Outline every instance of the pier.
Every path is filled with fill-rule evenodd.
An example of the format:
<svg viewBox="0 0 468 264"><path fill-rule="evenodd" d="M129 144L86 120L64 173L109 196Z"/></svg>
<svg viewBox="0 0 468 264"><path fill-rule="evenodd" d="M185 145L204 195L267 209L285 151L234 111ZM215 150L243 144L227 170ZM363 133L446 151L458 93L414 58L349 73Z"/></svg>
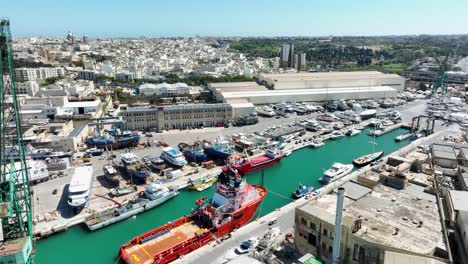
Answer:
<svg viewBox="0 0 468 264"><path fill-rule="evenodd" d="M395 136L395 141L398 142L400 142L409 138L412 136L412 133L407 133L400 135L396 137Z"/></svg>
<svg viewBox="0 0 468 264"><path fill-rule="evenodd" d="M370 136L374 136L375 135L377 137L384 135L390 132L400 128L403 126L401 125L403 124L399 123L391 126L389 126L382 130L375 130L368 131L368 135Z"/></svg>

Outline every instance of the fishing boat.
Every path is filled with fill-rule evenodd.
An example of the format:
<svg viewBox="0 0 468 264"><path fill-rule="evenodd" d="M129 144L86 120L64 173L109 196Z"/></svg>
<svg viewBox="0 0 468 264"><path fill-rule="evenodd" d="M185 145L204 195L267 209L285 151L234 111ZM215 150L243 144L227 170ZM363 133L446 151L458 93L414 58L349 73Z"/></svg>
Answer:
<svg viewBox="0 0 468 264"><path fill-rule="evenodd" d="M68 205L75 209L80 209L84 207L88 202L90 198L91 194L91 190L93 178L93 166L83 166L81 167L77 167L75 170L68 188L68 200L67 198Z"/></svg>
<svg viewBox="0 0 468 264"><path fill-rule="evenodd" d="M97 148L111 148L116 149L129 147L133 146L137 146L142 136L136 132L128 131L122 131L116 128L112 129L103 131L102 133L99 132L90 137L86 138L85 144L90 148L96 147Z"/></svg>
<svg viewBox="0 0 468 264"><path fill-rule="evenodd" d="M231 167L225 167L222 172L218 177L218 181L212 199L208 200L204 196L196 201L196 208L187 216L183 216L175 220L139 235L120 246L120 257L126 264L160 263L168 263L201 247L216 239L231 233L235 229L237 229L249 222L254 216L260 204L265 198L267 193L266 188L256 185L250 185Z"/></svg>
<svg viewBox="0 0 468 264"><path fill-rule="evenodd" d="M208 185L210 186L217 182L217 178L216 176L212 176L210 177L201 177L196 180L193 180L189 179L188 184L189 184L188 189L194 190L198 190L204 186Z"/></svg>
<svg viewBox="0 0 468 264"><path fill-rule="evenodd" d="M204 183L200 185L201 186L196 189L196 190L200 192L205 190L209 188L214 184L212 183L206 182L208 183Z"/></svg>
<svg viewBox="0 0 468 264"><path fill-rule="evenodd" d="M105 178L109 181L114 182L115 182L118 180L116 179L118 175L117 171L113 165L107 164L103 166L103 170Z"/></svg>
<svg viewBox="0 0 468 264"><path fill-rule="evenodd" d="M206 154L204 150L201 142L195 142L192 146L185 144L185 147L181 150L184 155L187 159L188 160L196 162L202 162L207 160L208 159L208 155Z"/></svg>
<svg viewBox="0 0 468 264"><path fill-rule="evenodd" d="M221 159L225 160L229 158L234 152L234 149L229 145L228 141L227 141L222 138L218 138L220 139L217 139L212 143L209 142L204 140L203 147L208 155L216 159Z"/></svg>
<svg viewBox="0 0 468 264"><path fill-rule="evenodd" d="M274 149L265 150L265 154L254 157L249 157L235 160L229 164L235 169L238 170L241 175L246 175L254 171L268 167L280 162L284 155L281 151Z"/></svg>
<svg viewBox="0 0 468 264"><path fill-rule="evenodd" d="M158 206L179 194L175 188L170 188L164 187L153 182L151 182L146 187L144 191L125 204L119 204L115 207L110 208L100 212L93 212L85 221L86 226L92 231L129 218L133 216Z"/></svg>
<svg viewBox="0 0 468 264"><path fill-rule="evenodd" d="M152 168L157 170L160 171L164 169L166 165L164 161L164 160L159 157L155 156L148 158L150 162L150 165Z"/></svg>
<svg viewBox="0 0 468 264"><path fill-rule="evenodd" d="M335 131L330 135L330 139L334 140L342 138L345 136L341 131Z"/></svg>
<svg viewBox="0 0 468 264"><path fill-rule="evenodd" d="M343 177L351 172L354 166L351 164L334 163L331 168L325 171L322 177L318 178L320 182L325 185L337 180Z"/></svg>
<svg viewBox="0 0 468 264"><path fill-rule="evenodd" d="M378 151L380 152L375 152L368 154L364 155L353 160L353 164L356 166L360 167L365 166L377 160L382 157L384 153L383 151Z"/></svg>
<svg viewBox="0 0 468 264"><path fill-rule="evenodd" d="M181 152L171 147L166 147L162 150L160 158L164 160L170 164L177 167L181 167L187 165L187 161L186 160Z"/></svg>
<svg viewBox="0 0 468 264"><path fill-rule="evenodd" d="M128 174L135 177L142 179L146 179L151 174L151 170L133 153L124 153L120 155L120 157L123 165L126 169Z"/></svg>
<svg viewBox="0 0 468 264"><path fill-rule="evenodd" d="M301 198L310 193L314 190L314 188L310 186L299 184L295 191L292 193L292 197L295 199L297 199Z"/></svg>

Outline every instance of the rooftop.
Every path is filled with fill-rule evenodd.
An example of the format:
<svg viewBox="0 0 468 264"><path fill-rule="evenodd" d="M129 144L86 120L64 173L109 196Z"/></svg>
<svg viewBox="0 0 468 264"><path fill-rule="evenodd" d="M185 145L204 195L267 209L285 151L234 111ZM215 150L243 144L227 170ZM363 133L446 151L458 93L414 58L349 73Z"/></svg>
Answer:
<svg viewBox="0 0 468 264"><path fill-rule="evenodd" d="M228 82L224 83L209 83L208 86L209 87L222 93L229 92L247 92L264 91L268 91L270 90L265 87L260 85L255 82Z"/></svg>
<svg viewBox="0 0 468 264"><path fill-rule="evenodd" d="M432 147L432 153L434 158L441 158L450 159L454 160L457 159L454 149L452 146L448 146L444 145L433 144Z"/></svg>
<svg viewBox="0 0 468 264"><path fill-rule="evenodd" d="M370 92L395 92L395 89L389 86L368 86L364 87L351 87L329 88L307 89L298 89L276 90L261 89L255 90L250 90L246 91L233 89L232 91L224 89L220 91L223 95L226 100L233 98L244 97L253 97L276 96L306 95L335 94L341 94L345 92L357 92L361 93Z"/></svg>
<svg viewBox="0 0 468 264"><path fill-rule="evenodd" d="M351 79L368 79L391 78L402 78L401 76L394 74L386 74L376 71L356 71L352 72L310 72L288 73L260 74L260 79L270 79L275 82L286 81L302 81L325 80Z"/></svg>
<svg viewBox="0 0 468 264"><path fill-rule="evenodd" d="M449 193L449 197L453 205L453 210L458 211L468 211L468 203L465 201L468 201L468 192L466 191L450 190Z"/></svg>
<svg viewBox="0 0 468 264"><path fill-rule="evenodd" d="M409 183L409 188L400 191L383 185L378 185L370 192L360 197L355 201L346 197L344 203L344 218L350 218L354 220L362 219L362 228L352 235L373 243L381 244L386 246L421 254L431 255L434 249L439 246L442 236L438 208L433 195L424 192L424 188ZM330 194L322 197L299 208L301 210L307 213L330 223L334 225L336 205L336 194ZM350 192L353 197L355 193L364 194L355 190L346 190L345 193ZM352 189L357 186L353 185L347 185ZM344 221L345 224L350 221Z"/></svg>

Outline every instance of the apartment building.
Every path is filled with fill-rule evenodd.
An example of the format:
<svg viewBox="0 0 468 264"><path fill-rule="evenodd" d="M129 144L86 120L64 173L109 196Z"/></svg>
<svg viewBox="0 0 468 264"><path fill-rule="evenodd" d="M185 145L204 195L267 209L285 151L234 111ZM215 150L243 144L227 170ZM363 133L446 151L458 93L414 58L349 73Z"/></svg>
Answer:
<svg viewBox="0 0 468 264"><path fill-rule="evenodd" d="M39 89L39 86L36 81L28 81L24 82L16 82L16 93L19 94L26 94L30 96L35 96ZM6 94L11 94L11 87L9 86L7 86Z"/></svg>
<svg viewBox="0 0 468 264"><path fill-rule="evenodd" d="M28 81L32 81L38 79L45 79L55 77L63 77L65 74L65 69L63 68L57 67L51 68L53 67L41 67L39 68L19 68L15 69L15 75L18 77Z"/></svg>

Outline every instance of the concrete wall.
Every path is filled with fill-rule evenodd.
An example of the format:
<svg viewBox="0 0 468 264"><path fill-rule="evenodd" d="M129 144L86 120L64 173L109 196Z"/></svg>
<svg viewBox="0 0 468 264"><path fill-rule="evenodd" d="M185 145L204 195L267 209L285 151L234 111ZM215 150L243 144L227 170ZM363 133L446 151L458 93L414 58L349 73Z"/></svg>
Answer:
<svg viewBox="0 0 468 264"><path fill-rule="evenodd" d="M323 92L309 93L305 91L303 93L296 91L290 93L284 92L279 93L274 91L259 94L251 93L228 93L223 96L223 101L235 99L245 99L256 105L271 104L286 102L312 102L332 100L350 99L361 100L366 99L389 98L393 98L397 96L397 90L393 89L385 90L376 90L374 91L370 90L364 91L357 89L353 89L332 89L328 90L324 89ZM218 100L221 96L217 96Z"/></svg>

